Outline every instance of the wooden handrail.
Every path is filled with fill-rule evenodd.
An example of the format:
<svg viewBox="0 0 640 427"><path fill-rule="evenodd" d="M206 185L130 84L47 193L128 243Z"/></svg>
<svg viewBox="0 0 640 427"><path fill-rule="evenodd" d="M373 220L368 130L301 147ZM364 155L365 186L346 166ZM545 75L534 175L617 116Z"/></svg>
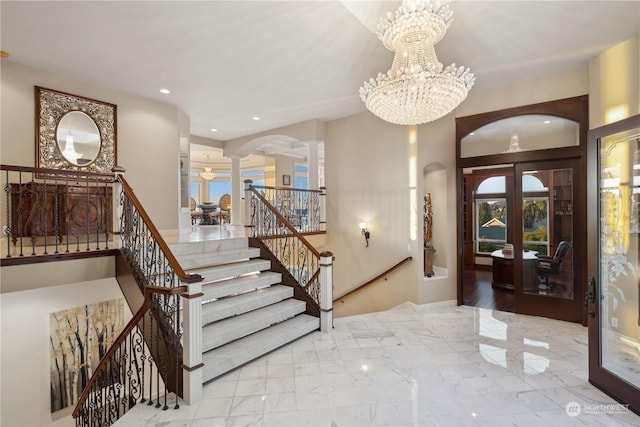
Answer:
<svg viewBox="0 0 640 427"><path fill-rule="evenodd" d="M72 414L73 418L77 418L80 414L83 405L92 389L93 384L98 381L104 367L109 363L112 356L116 352L132 330L136 327L142 318L149 309L151 305L153 294L168 295L174 295L183 293L188 290L188 286L182 286L170 288L166 287L154 286L149 285L144 288L144 301L140 309L136 312L128 323L115 340L101 360L79 398Z"/></svg>
<svg viewBox="0 0 640 427"><path fill-rule="evenodd" d="M409 256L397 263L393 266L386 270L382 273L373 278L336 298L333 301L334 303L345 298L350 295L360 290L378 280L382 278L398 268L404 264L412 260L412 256Z"/></svg>
<svg viewBox="0 0 640 427"><path fill-rule="evenodd" d="M143 220L157 242L161 250L164 254L181 282L186 283L193 283L202 281L203 279L199 274L187 274L180 265L177 260L146 212L130 186L122 175L118 175L117 179L121 184L124 191L130 199Z"/></svg>
<svg viewBox="0 0 640 427"><path fill-rule="evenodd" d="M290 191L288 192L295 191L313 193L322 193L323 191L319 189L315 189L297 188L290 187L268 186L257 186L252 184L251 186L255 189L268 189Z"/></svg>
<svg viewBox="0 0 640 427"><path fill-rule="evenodd" d="M249 188L265 205L287 229L307 247L316 257L320 258L320 254L318 250L314 247L304 238L302 234L295 229L289 222L263 195L256 191L254 186L250 185Z"/></svg>
<svg viewBox="0 0 640 427"><path fill-rule="evenodd" d="M85 171L51 169L45 168L39 168L24 166L7 165L1 164L0 169L1 170L20 172L34 172L39 174L52 175L63 175L77 177L81 177L96 178L102 180L108 180L112 182L115 181L115 175L112 173L101 173Z"/></svg>

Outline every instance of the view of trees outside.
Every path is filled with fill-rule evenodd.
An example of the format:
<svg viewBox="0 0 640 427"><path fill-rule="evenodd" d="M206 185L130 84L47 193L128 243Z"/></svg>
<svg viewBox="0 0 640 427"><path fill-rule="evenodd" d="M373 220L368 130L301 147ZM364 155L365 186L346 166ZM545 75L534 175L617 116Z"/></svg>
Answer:
<svg viewBox="0 0 640 427"><path fill-rule="evenodd" d="M486 200L476 200L477 219L476 223L477 237L477 253L490 253L503 247L506 242L506 199L488 199ZM541 255L547 255L548 251L548 198L525 198L523 202L522 212L523 216L523 249L537 252ZM490 222L493 218L498 221Z"/></svg>
<svg viewBox="0 0 640 427"><path fill-rule="evenodd" d="M506 199L486 199L484 200L476 200L476 209L477 215L476 219L477 245L477 253L490 253L503 247L506 242ZM489 222L493 219L497 220L493 222Z"/></svg>
<svg viewBox="0 0 640 427"><path fill-rule="evenodd" d="M523 199L523 207L522 211L523 219L523 249L535 251L540 255L547 255L548 251L548 198L526 199Z"/></svg>

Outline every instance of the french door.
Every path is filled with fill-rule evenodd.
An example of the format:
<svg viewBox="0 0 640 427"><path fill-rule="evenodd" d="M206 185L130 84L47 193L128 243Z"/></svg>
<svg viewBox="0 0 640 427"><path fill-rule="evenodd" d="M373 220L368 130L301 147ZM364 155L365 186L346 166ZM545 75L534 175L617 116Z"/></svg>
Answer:
<svg viewBox="0 0 640 427"><path fill-rule="evenodd" d="M639 301L640 285L640 115L589 132L588 161L588 285L585 302L588 316L589 336L589 381L640 414L640 305Z"/></svg>
<svg viewBox="0 0 640 427"><path fill-rule="evenodd" d="M517 225L514 230L515 301L517 313L541 316L575 322L583 322L584 273L583 263L586 256L585 222L584 207L585 203L579 159L562 159L564 160L521 163L515 165L514 210Z"/></svg>

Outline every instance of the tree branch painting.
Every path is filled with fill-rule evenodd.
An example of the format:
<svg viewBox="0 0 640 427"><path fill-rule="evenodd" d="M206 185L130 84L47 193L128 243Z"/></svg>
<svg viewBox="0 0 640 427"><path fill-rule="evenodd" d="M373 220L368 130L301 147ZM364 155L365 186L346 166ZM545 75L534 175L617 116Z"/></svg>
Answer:
<svg viewBox="0 0 640 427"><path fill-rule="evenodd" d="M50 367L51 413L55 412L75 404L79 396L93 373L92 368L96 366L113 341L124 327L124 299L116 299L59 311L50 314Z"/></svg>

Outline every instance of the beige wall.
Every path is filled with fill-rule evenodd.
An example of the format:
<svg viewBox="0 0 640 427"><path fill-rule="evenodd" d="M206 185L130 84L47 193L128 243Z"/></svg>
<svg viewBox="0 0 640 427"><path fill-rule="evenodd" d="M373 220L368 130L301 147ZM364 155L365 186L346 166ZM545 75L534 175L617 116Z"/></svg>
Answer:
<svg viewBox="0 0 640 427"><path fill-rule="evenodd" d="M640 113L640 34L605 51L591 60L589 64L590 80L590 129L596 128Z"/></svg>
<svg viewBox="0 0 640 427"><path fill-rule="evenodd" d="M69 284L55 287L3 294L0 301L2 362L0 374L1 378L2 409L0 416L0 425L13 427L54 426L72 426L74 422L70 415L72 408L59 411L52 415L50 409L50 348L49 344L50 328L50 313L98 302L123 298L115 278ZM125 323L132 317L125 302Z"/></svg>
<svg viewBox="0 0 640 427"><path fill-rule="evenodd" d="M407 128L387 123L367 112L327 123L325 144L328 218L326 250L332 251L336 257L334 268L335 295L339 295L374 277L406 256L413 256L413 261L374 285L370 290L362 292L335 307L337 316L360 312L381 310L408 301L424 303L455 299L457 294L456 213L455 118L495 110L588 94L589 87L588 67L482 89L475 87L457 110L445 117L417 128L417 206L409 207L409 156ZM434 244L436 248L435 265L446 269L446 276L427 280L423 279L422 244L422 197L430 191L434 205ZM412 241L409 236L411 208L418 212L418 240ZM371 234L370 247L366 249L358 227L360 221L368 221Z"/></svg>
<svg viewBox="0 0 640 427"><path fill-rule="evenodd" d="M327 194L327 249L335 254L334 273L334 295L340 295L374 277L412 253L411 247L417 243L409 238L409 216L408 134L406 127L389 124L368 113L364 113L327 123L325 145L325 167ZM416 273L419 263L412 262L390 274L387 281L382 281L348 299L348 303L335 306L337 316L355 312L383 310L407 301L417 301ZM358 223L367 222L371 237L367 248Z"/></svg>
<svg viewBox="0 0 640 427"><path fill-rule="evenodd" d="M125 176L154 222L159 229L174 229L178 227L179 195L179 110L174 106L144 98L110 90L25 66L4 59L0 62L1 70L1 109L0 154L3 164L26 166L35 166L35 101L34 86L40 86L111 103L117 104L117 146L118 164L127 170Z"/></svg>

